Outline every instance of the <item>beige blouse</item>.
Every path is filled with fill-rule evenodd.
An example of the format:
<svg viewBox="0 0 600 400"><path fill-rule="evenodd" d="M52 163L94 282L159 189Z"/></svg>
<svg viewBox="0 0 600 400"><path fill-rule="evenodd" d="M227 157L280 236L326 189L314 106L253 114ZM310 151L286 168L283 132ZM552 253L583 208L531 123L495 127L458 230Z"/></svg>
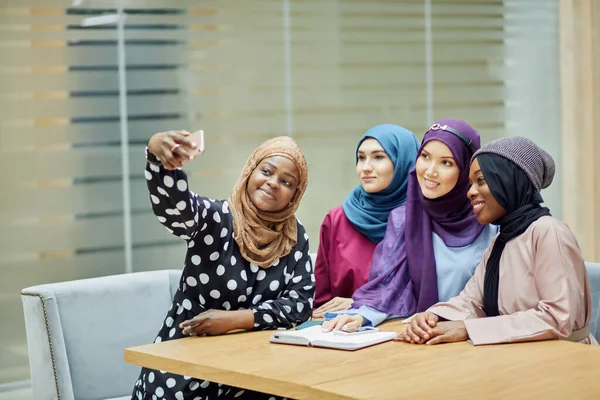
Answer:
<svg viewBox="0 0 600 400"><path fill-rule="evenodd" d="M591 302L590 285L583 258L574 235L566 224L550 216L544 216L536 221L522 234L507 243L500 260L498 297L500 316L486 317L483 308L483 292L486 264L495 240L491 242L474 274L460 294L447 302L435 304L427 310L448 320L464 320L471 342L476 345L553 339L566 339L576 330L589 326L591 314ZM589 344L598 344L590 334L580 342Z"/></svg>

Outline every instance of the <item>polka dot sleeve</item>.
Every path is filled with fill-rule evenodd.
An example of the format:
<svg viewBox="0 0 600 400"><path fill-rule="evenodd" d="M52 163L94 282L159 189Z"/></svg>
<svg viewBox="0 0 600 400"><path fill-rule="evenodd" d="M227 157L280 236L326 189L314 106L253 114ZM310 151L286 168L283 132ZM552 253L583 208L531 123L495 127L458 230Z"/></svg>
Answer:
<svg viewBox="0 0 600 400"><path fill-rule="evenodd" d="M294 248L289 258L290 262L284 270L285 278L285 285L281 294L277 299L263 302L251 308L254 313L254 329L261 330L282 328L291 328L307 320L311 316L315 289L315 280L313 267L309 252L308 239L301 250ZM279 281L273 281L271 285L278 285Z"/></svg>
<svg viewBox="0 0 600 400"><path fill-rule="evenodd" d="M187 175L182 169L170 170L164 168L156 157L146 149L147 160L145 173L152 209L159 221L169 232L186 240L190 240L197 229L200 213L204 219L207 212L206 208L211 206L208 201L189 190Z"/></svg>

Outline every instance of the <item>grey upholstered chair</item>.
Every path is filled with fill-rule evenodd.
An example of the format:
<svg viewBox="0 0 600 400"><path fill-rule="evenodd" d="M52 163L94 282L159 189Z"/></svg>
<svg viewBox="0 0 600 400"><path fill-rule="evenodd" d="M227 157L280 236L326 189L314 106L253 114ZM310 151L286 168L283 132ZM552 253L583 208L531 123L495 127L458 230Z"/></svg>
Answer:
<svg viewBox="0 0 600 400"><path fill-rule="evenodd" d="M36 286L24 289L21 294L24 309L33 394L35 400L84 400L129 399L140 368L123 362L123 348L152 342L170 305L181 274L181 270L164 270L111 276Z"/></svg>
<svg viewBox="0 0 600 400"><path fill-rule="evenodd" d="M164 270L120 275L35 286L22 291L33 393L36 400L113 400L130 399L130 395L140 367L125 364L123 360L124 348L152 342L171 303L181 275L181 270ZM317 255L312 252L311 257L313 265Z"/></svg>
<svg viewBox="0 0 600 400"><path fill-rule="evenodd" d="M600 341L600 325L599 321L600 317L600 263L590 263L586 263L586 267L590 280L590 285L592 296L592 317L590 323L590 329L598 341Z"/></svg>

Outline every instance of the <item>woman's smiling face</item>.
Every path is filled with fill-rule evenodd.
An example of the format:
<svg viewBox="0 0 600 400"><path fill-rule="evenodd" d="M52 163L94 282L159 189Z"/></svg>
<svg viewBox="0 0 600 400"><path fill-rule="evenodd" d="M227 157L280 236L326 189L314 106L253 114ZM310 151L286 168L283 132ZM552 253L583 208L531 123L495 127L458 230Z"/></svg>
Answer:
<svg viewBox="0 0 600 400"><path fill-rule="evenodd" d="M486 181L477 159L477 157L472 163L470 169L469 180L471 184L467 195L470 200L479 223L484 224L493 223L507 214L507 212L497 201L493 195Z"/></svg>
<svg viewBox="0 0 600 400"><path fill-rule="evenodd" d="M296 192L299 180L299 172L294 162L287 158L282 156L272 156L262 160L254 170L248 180L246 189L251 202L260 210L266 212L278 212L288 207Z"/></svg>
<svg viewBox="0 0 600 400"><path fill-rule="evenodd" d="M450 148L445 144L437 140L432 140L424 145L417 159L415 167L417 179L422 193L425 198L432 199L440 198L451 191L455 186L458 181L460 172Z"/></svg>

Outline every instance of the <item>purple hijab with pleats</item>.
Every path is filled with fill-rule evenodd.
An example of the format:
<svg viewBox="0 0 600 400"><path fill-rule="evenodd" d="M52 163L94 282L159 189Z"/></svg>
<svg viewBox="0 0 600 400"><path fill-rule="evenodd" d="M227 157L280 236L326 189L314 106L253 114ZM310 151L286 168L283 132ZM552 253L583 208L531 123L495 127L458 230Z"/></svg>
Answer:
<svg viewBox="0 0 600 400"><path fill-rule="evenodd" d="M373 256L368 282L357 290L353 296L353 309L365 305L387 314L404 316L423 311L438 302L438 292L435 256L433 249L432 232L436 233L448 247L462 247L473 243L484 229L484 225L479 224L467 197L469 168L469 164L472 153L464 140L452 133L441 129L427 131L416 156L420 157L421 149L430 141L437 140L446 144L452 153L460 172L456 185L450 192L440 198L431 200L424 197L419 186L414 167L409 174L407 202L390 213L385 237L377 246ZM464 121L453 119L436 120L436 124L449 126L471 140L475 151L481 147L479 133Z"/></svg>

